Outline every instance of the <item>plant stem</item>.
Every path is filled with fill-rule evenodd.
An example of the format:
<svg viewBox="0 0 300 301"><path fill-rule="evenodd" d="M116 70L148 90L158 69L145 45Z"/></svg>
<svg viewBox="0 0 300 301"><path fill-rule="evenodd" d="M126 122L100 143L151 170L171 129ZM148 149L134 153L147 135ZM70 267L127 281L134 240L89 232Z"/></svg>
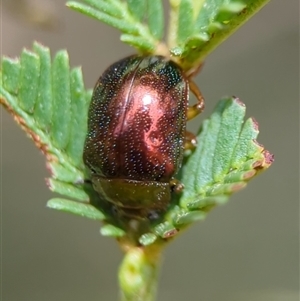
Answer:
<svg viewBox="0 0 300 301"><path fill-rule="evenodd" d="M154 301L156 296L158 275L161 255L161 247L156 246L146 247L140 247L132 246L127 250L119 271L119 281L121 293L121 301Z"/></svg>
<svg viewBox="0 0 300 301"><path fill-rule="evenodd" d="M199 56L198 61L203 61L206 56L210 53L220 44L225 40L232 34L237 30L246 22L265 5L271 0L249 0L246 9L240 13L239 13L237 17L234 18L226 28L226 29L220 31L212 37L211 36L210 42L205 45L201 50L201 56Z"/></svg>

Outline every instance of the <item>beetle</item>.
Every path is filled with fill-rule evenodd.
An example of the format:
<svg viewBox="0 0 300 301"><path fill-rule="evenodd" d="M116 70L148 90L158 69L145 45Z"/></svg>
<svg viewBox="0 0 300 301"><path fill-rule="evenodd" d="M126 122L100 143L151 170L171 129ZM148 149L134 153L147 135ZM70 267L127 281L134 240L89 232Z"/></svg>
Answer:
<svg viewBox="0 0 300 301"><path fill-rule="evenodd" d="M198 88L176 63L163 56L148 56L134 55L125 58L111 65L98 80L94 89L88 115L88 133L85 141L83 159L85 164L91 172L91 176L94 189L98 192L101 198L113 204L128 216L145 218L155 212L165 211L170 202L172 191L180 191L184 186L173 178L181 166L185 146L191 148L195 142L195 136L186 131L186 122L201 112L204 107L204 100ZM188 107L189 97L189 88L197 98L197 102L194 106Z"/></svg>

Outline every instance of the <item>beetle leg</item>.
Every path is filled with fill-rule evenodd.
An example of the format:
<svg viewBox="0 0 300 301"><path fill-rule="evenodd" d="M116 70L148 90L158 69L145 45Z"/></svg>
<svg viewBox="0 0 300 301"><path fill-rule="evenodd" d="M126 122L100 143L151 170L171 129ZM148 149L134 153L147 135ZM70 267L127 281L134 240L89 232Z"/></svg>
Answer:
<svg viewBox="0 0 300 301"><path fill-rule="evenodd" d="M173 177L170 181L170 184L171 190L177 193L179 193L184 189L184 185L178 180L174 178Z"/></svg>
<svg viewBox="0 0 300 301"><path fill-rule="evenodd" d="M204 62L200 63L197 67L190 69L186 72L186 75L189 79L195 76L202 70L204 63L202 63Z"/></svg>
<svg viewBox="0 0 300 301"><path fill-rule="evenodd" d="M199 89L195 83L191 80L190 79L189 84L191 91L195 96L197 100L197 102L195 105L188 107L187 116L187 120L189 120L195 117L199 114L204 110L205 104L204 98L201 93Z"/></svg>
<svg viewBox="0 0 300 301"><path fill-rule="evenodd" d="M196 148L197 142L196 135L191 132L187 131L186 132L184 147L185 150L194 150Z"/></svg>

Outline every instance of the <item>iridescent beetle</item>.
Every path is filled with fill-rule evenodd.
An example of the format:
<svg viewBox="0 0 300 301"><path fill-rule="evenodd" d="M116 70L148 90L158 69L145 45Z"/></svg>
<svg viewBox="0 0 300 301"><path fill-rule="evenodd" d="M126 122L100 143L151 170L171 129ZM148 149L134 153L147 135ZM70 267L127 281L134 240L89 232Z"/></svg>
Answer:
<svg viewBox="0 0 300 301"><path fill-rule="evenodd" d="M162 56L141 56L135 55L123 59L110 66L99 79L94 89L88 117L88 132L85 143L83 156L84 162L91 172L94 189L100 194L101 198L114 204L128 216L139 217L146 217L153 212L165 211L170 202L172 191L180 191L183 186L177 181L173 177L181 166L185 147L190 147L195 141L194 135L186 131L186 122L201 112L204 107L204 100L196 85L188 78L177 64ZM189 93L189 87L198 100L194 106L188 107Z"/></svg>

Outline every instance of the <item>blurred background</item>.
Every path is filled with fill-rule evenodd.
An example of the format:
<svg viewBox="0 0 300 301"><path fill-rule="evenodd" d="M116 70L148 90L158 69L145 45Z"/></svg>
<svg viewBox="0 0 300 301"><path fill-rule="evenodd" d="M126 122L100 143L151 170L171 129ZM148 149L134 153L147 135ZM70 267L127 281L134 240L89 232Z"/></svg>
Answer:
<svg viewBox="0 0 300 301"><path fill-rule="evenodd" d="M233 196L229 203L212 211L206 220L196 224L172 243L165 251L159 289L158 300L167 301L197 300L202 301L292 301L299 300L299 152L299 31L298 0L272 0L268 5L209 56L201 73L197 76L196 81L206 99L206 112L190 125L195 131L203 118L209 116L218 99L226 95L237 95L247 106L247 114L255 117L259 122L261 133L258 140L275 155L275 162L269 170L253 180L246 189ZM49 177L43 156L5 110L1 111L1 160L2 248L2 296L4 301L97 300L114 301L118 298L117 269L123 255L114 240L99 236L99 223L45 208L46 201L53 196L46 186L44 178ZM101 73L112 63L135 51L120 42L118 31L66 8L63 0L3 0L1 22L1 55L18 56L23 47L31 48L32 42L36 40L50 47L53 53L62 47L69 50L71 66L82 65L86 87L92 87Z"/></svg>

